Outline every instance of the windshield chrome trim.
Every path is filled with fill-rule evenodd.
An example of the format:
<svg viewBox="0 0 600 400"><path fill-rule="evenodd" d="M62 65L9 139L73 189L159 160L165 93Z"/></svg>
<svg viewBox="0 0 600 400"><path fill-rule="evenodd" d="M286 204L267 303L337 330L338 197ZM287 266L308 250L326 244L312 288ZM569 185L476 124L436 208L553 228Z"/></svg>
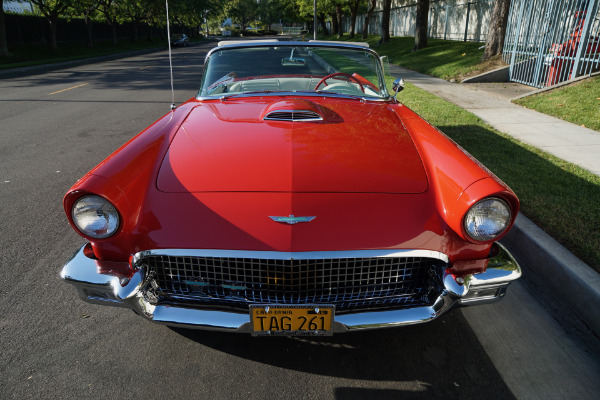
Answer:
<svg viewBox="0 0 600 400"><path fill-rule="evenodd" d="M359 45L353 44L346 42L333 43L329 42L321 42L283 41L257 41L249 40L245 43L241 43L237 41L233 43L215 47L208 52L205 58L205 62L214 52L240 48L255 47L269 47L273 46L290 47L325 47L361 50L369 52L379 59L379 56L373 49Z"/></svg>
<svg viewBox="0 0 600 400"><path fill-rule="evenodd" d="M448 264L449 260L447 255L436 251L426 250L402 249L374 250L319 251L296 252L261 251L241 250L199 249L157 249L155 250L147 250L136 253L133 258L134 265L144 258L151 256L210 257L237 258L264 259L291 260L339 259L348 258L386 258L415 257L434 258L442 261Z"/></svg>
<svg viewBox="0 0 600 400"><path fill-rule="evenodd" d="M320 97L327 98L325 97L342 98L363 101L367 101L388 102L392 100L391 96L383 98L375 97L362 97L338 93L318 92L285 91L270 91L268 92L238 93L230 95L231 97L224 96L222 94L211 96L196 96L196 100L202 101L207 100L225 100L243 98L249 97L274 96L286 96L299 97L303 96L314 97Z"/></svg>

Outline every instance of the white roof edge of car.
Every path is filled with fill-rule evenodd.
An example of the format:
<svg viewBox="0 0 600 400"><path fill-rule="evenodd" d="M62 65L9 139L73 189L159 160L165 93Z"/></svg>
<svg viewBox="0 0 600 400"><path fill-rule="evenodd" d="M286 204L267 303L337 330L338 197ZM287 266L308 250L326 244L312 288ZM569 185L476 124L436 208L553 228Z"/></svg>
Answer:
<svg viewBox="0 0 600 400"><path fill-rule="evenodd" d="M249 44L256 43L258 44L263 43L269 43L278 42L278 39L262 39L258 40L226 40L218 42L218 47L229 45ZM369 44L365 42L351 42L331 41L313 40L309 40L308 43L312 43L316 44L320 43L352 45L370 48ZM285 43L286 41L281 42Z"/></svg>
<svg viewBox="0 0 600 400"><path fill-rule="evenodd" d="M370 47L368 43L366 42L347 42L333 41L313 40L309 40L310 43L322 43L339 44L344 43L342 44L354 45L358 46L365 47L369 48Z"/></svg>
<svg viewBox="0 0 600 400"><path fill-rule="evenodd" d="M250 43L268 43L275 42L278 40L276 39L263 39L259 40L227 40L219 41L217 46L221 47L227 45L252 44Z"/></svg>

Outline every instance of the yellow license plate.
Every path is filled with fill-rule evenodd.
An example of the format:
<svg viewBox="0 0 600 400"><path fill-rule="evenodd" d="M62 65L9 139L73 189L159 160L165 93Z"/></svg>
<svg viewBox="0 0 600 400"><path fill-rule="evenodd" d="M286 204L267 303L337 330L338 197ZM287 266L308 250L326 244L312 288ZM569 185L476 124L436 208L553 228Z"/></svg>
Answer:
<svg viewBox="0 0 600 400"><path fill-rule="evenodd" d="M300 306L290 305L250 305L250 317L253 330L252 335L332 335L332 325L334 313L334 306L304 305Z"/></svg>

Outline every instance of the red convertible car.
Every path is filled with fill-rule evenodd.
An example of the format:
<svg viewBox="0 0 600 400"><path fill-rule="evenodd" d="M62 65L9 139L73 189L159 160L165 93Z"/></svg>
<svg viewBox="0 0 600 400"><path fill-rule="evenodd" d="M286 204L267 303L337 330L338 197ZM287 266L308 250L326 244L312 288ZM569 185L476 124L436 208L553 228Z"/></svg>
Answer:
<svg viewBox="0 0 600 400"><path fill-rule="evenodd" d="M167 114L116 151L77 182L64 197L64 209L73 228L88 241L63 268L61 277L76 287L83 300L93 303L131 308L141 316L165 325L250 333L254 335L324 335L362 329L397 326L430 321L455 306L485 303L503 297L509 283L521 275L519 265L498 241L512 227L520 203L510 188L442 133L395 99L404 83L394 82L394 96L387 91L381 58L365 45L321 42L222 42L207 55L199 94Z"/></svg>

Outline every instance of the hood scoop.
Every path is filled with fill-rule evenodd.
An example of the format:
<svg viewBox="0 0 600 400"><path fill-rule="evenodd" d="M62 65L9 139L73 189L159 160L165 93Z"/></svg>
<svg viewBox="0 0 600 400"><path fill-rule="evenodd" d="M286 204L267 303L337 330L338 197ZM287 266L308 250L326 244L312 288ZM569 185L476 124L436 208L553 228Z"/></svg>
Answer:
<svg viewBox="0 0 600 400"><path fill-rule="evenodd" d="M318 107L315 103L301 99L295 99L291 100L281 101L270 104L265 110L262 119L269 121L308 122L323 121L323 116Z"/></svg>
<svg viewBox="0 0 600 400"><path fill-rule="evenodd" d="M317 113L312 111L304 110L275 110L277 111L272 111L266 115L263 119L266 120L281 121L302 122L321 121L323 118Z"/></svg>

